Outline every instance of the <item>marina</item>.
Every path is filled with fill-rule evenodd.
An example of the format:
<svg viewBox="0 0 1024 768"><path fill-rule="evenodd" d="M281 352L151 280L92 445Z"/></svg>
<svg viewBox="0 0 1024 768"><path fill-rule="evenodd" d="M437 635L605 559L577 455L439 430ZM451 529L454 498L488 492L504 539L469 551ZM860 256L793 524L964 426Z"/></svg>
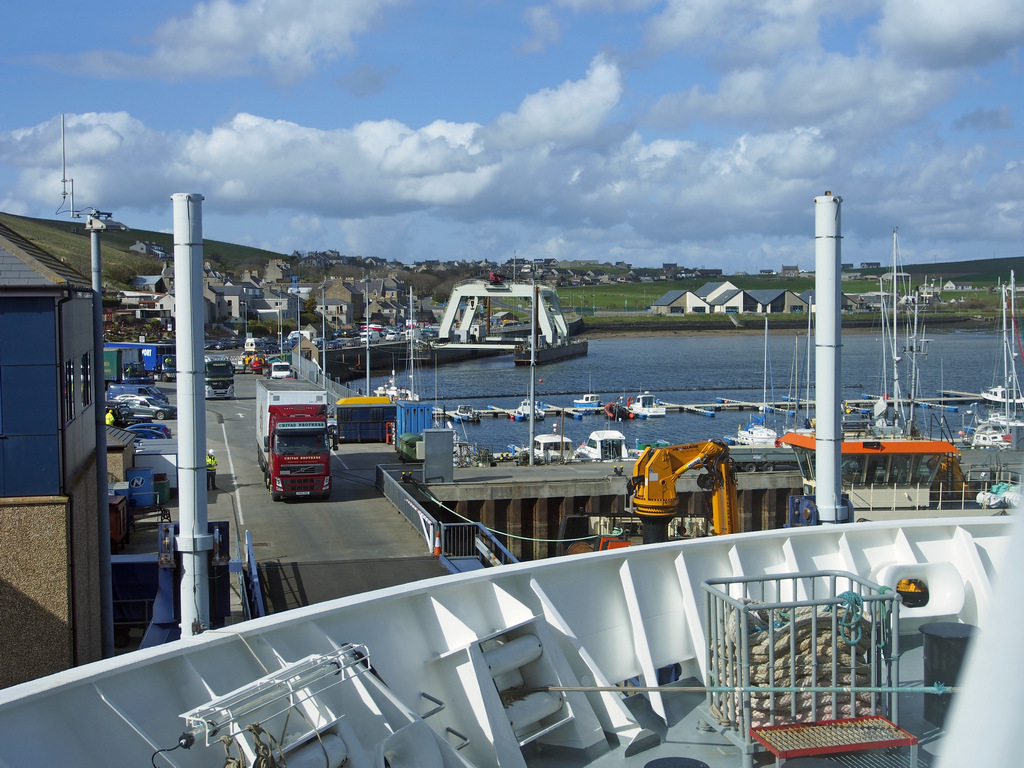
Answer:
<svg viewBox="0 0 1024 768"><path fill-rule="evenodd" d="M752 450L743 474L724 439L706 435L688 443L657 436L696 414L667 411L662 400L674 393L713 392L715 403L749 403L744 386L701 369L691 388L634 380L610 403L638 417L590 433L596 455L588 461L561 463L575 443L560 430L533 435L543 380L530 371L526 399L509 397L529 414L528 466L508 466L430 422L437 405L398 397L397 381L376 398L338 389L296 351L281 383L243 374L220 403L189 396L204 382L181 370L184 454L221 437L228 520L207 520L209 495L220 496L214 447L207 451L204 492L194 485L203 468L173 461L179 506L156 520L157 553L111 557L112 568L147 563L161 574L153 605L130 628L144 631L138 650L0 690L0 763L106 765L111 739L123 759L175 765L410 766L696 766L753 768L813 754L868 751L895 766L906 748L910 766L943 759L946 740L930 738L932 727L945 728L949 694L970 701L1000 677L991 669L951 691L958 673L931 668L932 637L969 637L991 621L989 605L1000 602L1020 519L991 515L949 441L918 439L925 426L949 433L945 412L917 419L918 369L906 397L882 375L854 407L840 366L837 318L825 310L814 399L804 389L804 423L815 422L814 436L790 430L768 450L791 445L798 472ZM352 501L360 484L389 499L403 532L416 531L430 557L455 575L416 582L412 558L388 587L348 594L269 615L262 592L275 593L283 609L328 584L316 559L297 563L293 553L327 535L350 535L371 552L378 515L357 532L333 512L331 500ZM398 462L375 462L367 484L364 443L389 443L399 422L403 438L421 431L421 442ZM763 395L758 412L798 422L800 398L781 413ZM233 454L251 449L254 414L259 468L235 465ZM954 707L949 723L954 747L964 743L965 716ZM235 559L226 553L232 523L246 527L244 547L236 533ZM120 487L130 498L149 482L139 473ZM121 618L134 601L117 580ZM511 417L458 426L523 425ZM126 545L138 526L120 526L116 543ZM228 574L238 574L238 602L229 595ZM831 211L840 201L828 194L815 202ZM54 727L76 738L44 739ZM545 378L570 377L554 363ZM457 413L474 401L458 392ZM175 213L196 201L180 195ZM236 603L249 621L233 621ZM135 439L120 444L131 459Z"/></svg>

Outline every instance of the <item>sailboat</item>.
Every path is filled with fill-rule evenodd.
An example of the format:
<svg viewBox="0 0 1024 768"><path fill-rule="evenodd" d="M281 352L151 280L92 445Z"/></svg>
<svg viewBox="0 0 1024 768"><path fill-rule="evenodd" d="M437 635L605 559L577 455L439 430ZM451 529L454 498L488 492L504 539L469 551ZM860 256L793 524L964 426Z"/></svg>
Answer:
<svg viewBox="0 0 1024 768"><path fill-rule="evenodd" d="M982 394L983 400L992 407L988 416L975 425L970 440L971 448L1018 448L1024 439L1024 415L1021 411L1024 404L1016 371L1014 347L1015 340L1019 341L1015 320L1015 274L1011 271L1009 285L1002 285L1002 327L1003 383L985 390Z"/></svg>
<svg viewBox="0 0 1024 768"><path fill-rule="evenodd" d="M374 392L379 396L387 396L392 402L401 401L419 401L420 398L414 387L415 337L415 324L413 320L413 297L412 290L410 287L409 295L408 318L406 322L408 386L403 387L398 384L395 371L384 385L377 387Z"/></svg>
<svg viewBox="0 0 1024 768"><path fill-rule="evenodd" d="M1003 378L1002 383L991 387L982 392L982 397L987 403L999 406L1007 420L1015 416L1019 406L1024 406L1024 400L1016 370L1014 344L1019 344L1019 336L1015 316L1015 275L1011 270L1010 283L1002 286L1002 342Z"/></svg>
<svg viewBox="0 0 1024 768"><path fill-rule="evenodd" d="M765 416L774 407L769 405L768 398L769 381L771 368L770 361L769 332L768 318L766 316L765 321L764 356L763 392L760 415L753 417L745 427L739 426L735 435L730 437L729 440L740 445L757 446L774 446L779 436L777 430L765 425Z"/></svg>

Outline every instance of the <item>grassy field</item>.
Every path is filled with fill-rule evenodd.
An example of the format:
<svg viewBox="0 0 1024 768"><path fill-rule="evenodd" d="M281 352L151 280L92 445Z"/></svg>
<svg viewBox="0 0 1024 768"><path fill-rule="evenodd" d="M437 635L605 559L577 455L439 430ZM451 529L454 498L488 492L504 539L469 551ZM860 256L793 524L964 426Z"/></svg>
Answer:
<svg viewBox="0 0 1024 768"><path fill-rule="evenodd" d="M0 213L0 222L89 277L91 269L91 238L84 219L66 220L43 220ZM134 252L128 249L139 241L155 243L164 247L167 253L173 253L173 234L144 230L112 231L103 232L101 239L102 270L105 283L109 283L111 287L127 288L136 276L158 274L162 267L159 259ZM284 258L282 254L219 241L203 239L204 259L229 269L251 264L262 272L268 260Z"/></svg>

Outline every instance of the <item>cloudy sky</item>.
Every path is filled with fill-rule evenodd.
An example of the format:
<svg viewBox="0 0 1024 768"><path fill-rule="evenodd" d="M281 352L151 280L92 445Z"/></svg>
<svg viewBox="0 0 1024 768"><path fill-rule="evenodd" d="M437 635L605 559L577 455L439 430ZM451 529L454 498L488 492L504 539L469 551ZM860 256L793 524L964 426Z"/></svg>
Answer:
<svg viewBox="0 0 1024 768"><path fill-rule="evenodd" d="M112 0L96 6L46 1L7 4L0 40L4 98L0 104L0 211L53 219L67 216L71 201L62 198L60 115L65 115L67 176L74 180L75 208L109 211L132 228L170 231L173 192L204 194L204 236L282 251L321 249L404 260L545 257L626 261L638 266L682 265L750 272L790 264L813 268L813 198L829 190L843 198L843 262L888 261L894 226L906 264L1022 255L1024 240L1024 132L1022 68L1024 4L1017 0L864 0L847 4L800 0L561 0L535 5L499 0L166 0L160 3Z"/></svg>

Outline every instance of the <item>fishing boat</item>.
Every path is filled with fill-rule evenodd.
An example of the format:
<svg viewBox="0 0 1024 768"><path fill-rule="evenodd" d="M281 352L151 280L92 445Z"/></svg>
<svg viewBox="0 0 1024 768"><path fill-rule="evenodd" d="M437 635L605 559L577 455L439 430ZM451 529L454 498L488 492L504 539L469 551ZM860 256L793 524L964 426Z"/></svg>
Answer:
<svg viewBox="0 0 1024 768"><path fill-rule="evenodd" d="M533 443L534 462L547 464L556 463L564 463L574 458L575 444L571 439L563 434L554 433L535 435Z"/></svg>
<svg viewBox="0 0 1024 768"><path fill-rule="evenodd" d="M511 414L510 418L516 421L529 420L531 416L531 405L529 399L524 399L516 409ZM545 411L542 405L538 402L534 401L532 409L534 421L545 419Z"/></svg>
<svg viewBox="0 0 1024 768"><path fill-rule="evenodd" d="M596 430L591 432L586 441L576 449L575 456L581 460L592 461L618 461L630 458L625 436L617 430Z"/></svg>
<svg viewBox="0 0 1024 768"><path fill-rule="evenodd" d="M374 389L374 395L382 397L388 397L391 402L407 401L412 402L419 401L419 394L406 387L399 385L396 380L394 370L391 375L385 384L379 386Z"/></svg>
<svg viewBox="0 0 1024 768"><path fill-rule="evenodd" d="M959 450L949 441L905 438L857 439L846 437L841 442L841 465L840 472L842 493L849 498L857 515L877 519L931 517L950 514L948 508L965 515L987 514L976 507L963 504L970 490L959 462ZM816 439L813 435L790 432L779 438L780 445L793 447L806 495L812 496L816 493L815 462Z"/></svg>
<svg viewBox="0 0 1024 768"><path fill-rule="evenodd" d="M587 412L597 412L602 409L603 405L598 395L593 393L587 393L573 400L572 402L575 409Z"/></svg>
<svg viewBox="0 0 1024 768"><path fill-rule="evenodd" d="M666 414L666 410L659 400L646 391L632 398L627 401L627 409L636 417L642 418L659 417L664 417Z"/></svg>
<svg viewBox="0 0 1024 768"><path fill-rule="evenodd" d="M474 423L479 423L480 419L479 413L470 404L459 404L456 408L452 415L453 421L459 423L465 422Z"/></svg>
<svg viewBox="0 0 1024 768"><path fill-rule="evenodd" d="M0 765L109 767L113 754L122 765L347 765L458 768L499 766L587 768L704 765L713 768L765 765L780 748L772 737L786 727L795 745L828 741L833 752L871 748L872 766L907 766L910 754L926 765L1014 766L1020 754L1014 726L1021 665L1012 662L1021 624L1013 606L1021 530L1012 516L965 520L833 525L676 541L483 569L329 601L127 654L0 690ZM950 710L950 679L928 678L928 637L955 628L971 642L941 645L953 670L964 660ZM805 657L788 651L791 636L817 649L819 676L796 677ZM774 639L774 665L762 663L760 637ZM857 690L842 682L842 666L853 666ZM804 695L784 698L798 684ZM854 724L866 735L851 739ZM860 645L846 626L860 631Z"/></svg>

